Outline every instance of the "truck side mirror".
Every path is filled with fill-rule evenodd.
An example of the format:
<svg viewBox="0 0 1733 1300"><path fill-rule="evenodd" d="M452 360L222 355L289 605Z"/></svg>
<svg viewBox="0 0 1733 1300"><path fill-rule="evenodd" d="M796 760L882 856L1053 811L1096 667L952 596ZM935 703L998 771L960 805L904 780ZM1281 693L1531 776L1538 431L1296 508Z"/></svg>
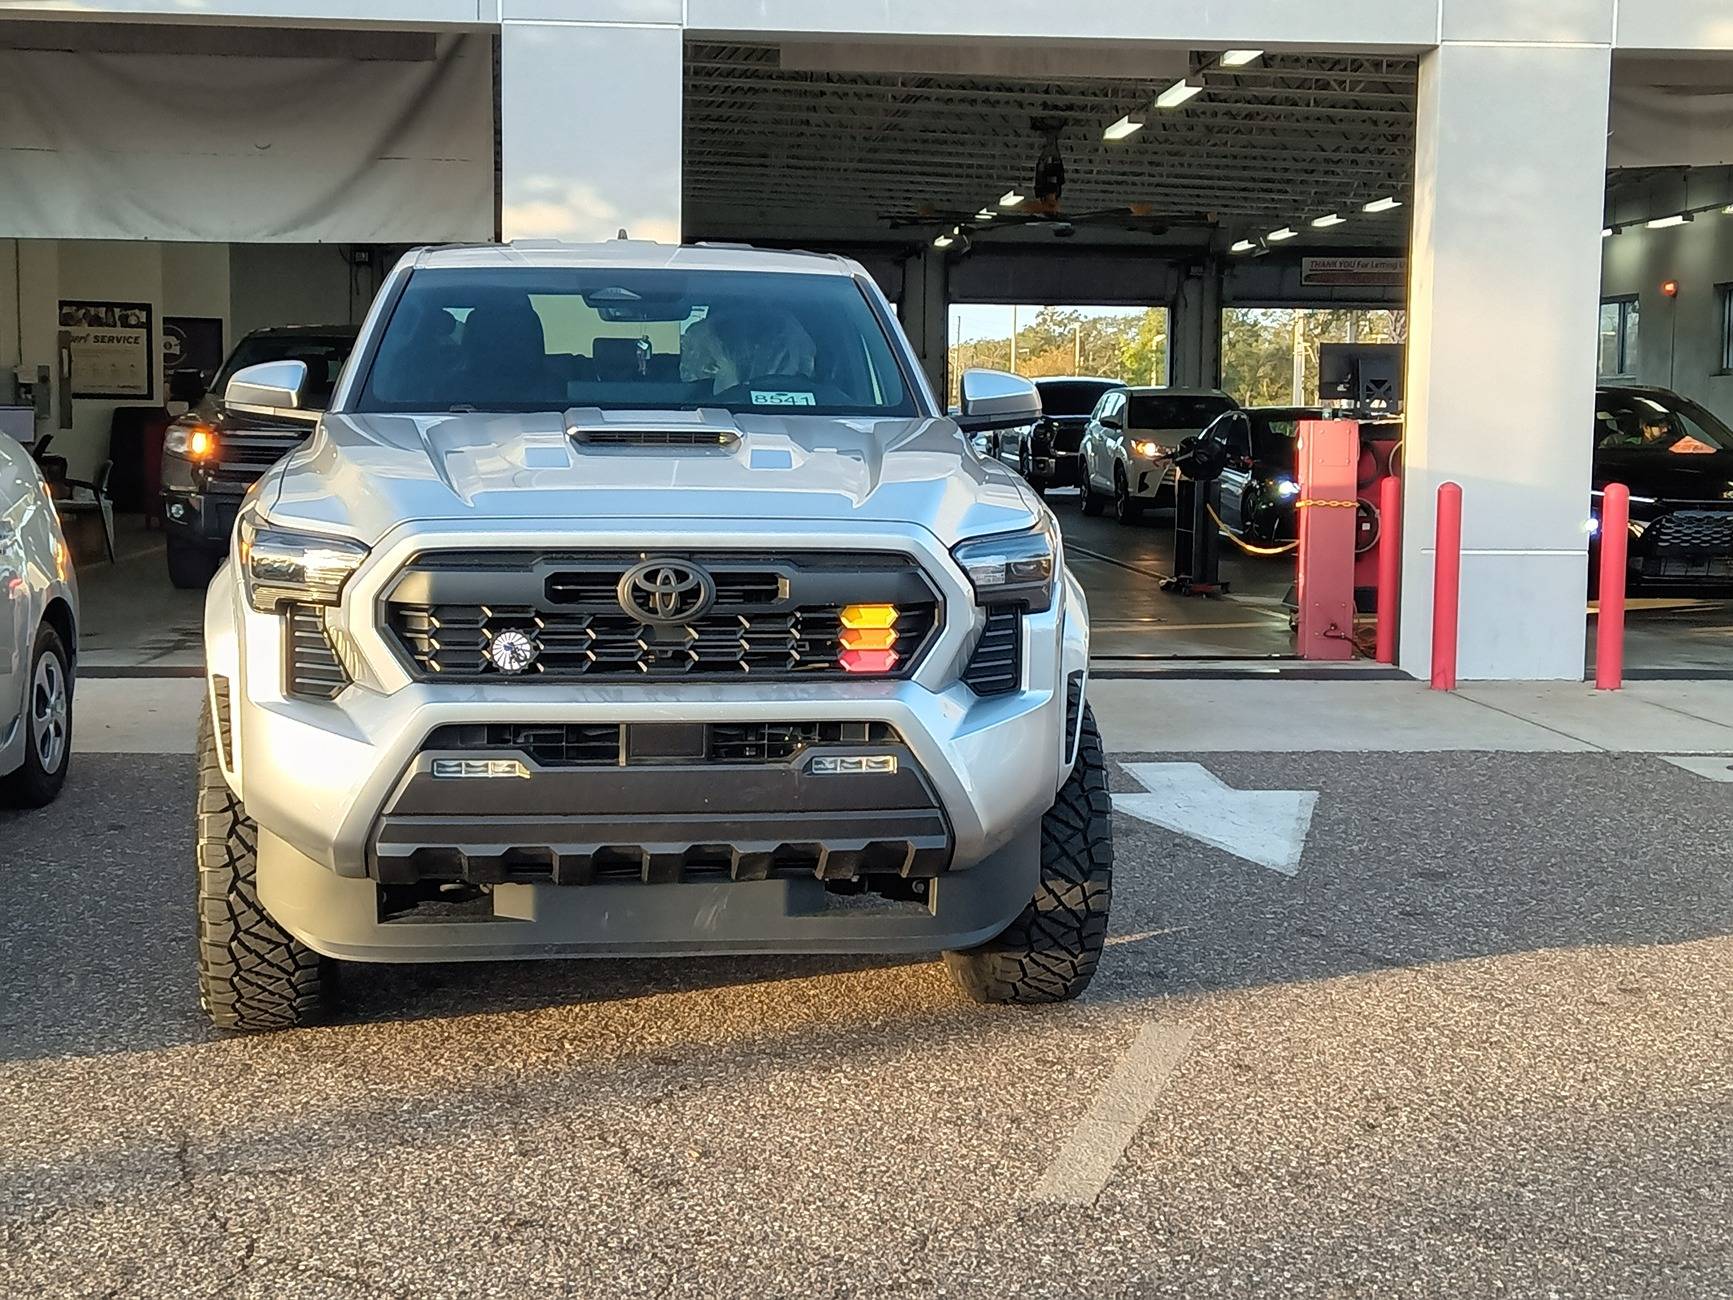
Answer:
<svg viewBox="0 0 1733 1300"><path fill-rule="evenodd" d="M1031 424L1042 415L1040 392L1030 380L1005 372L983 369L972 369L964 372L960 384L960 413L956 421L962 430L969 433Z"/></svg>
<svg viewBox="0 0 1733 1300"><path fill-rule="evenodd" d="M303 408L308 384L308 368L305 362L297 360L282 360L258 364L241 369L230 378L223 395L224 404L237 411L256 414L306 418L310 413Z"/></svg>

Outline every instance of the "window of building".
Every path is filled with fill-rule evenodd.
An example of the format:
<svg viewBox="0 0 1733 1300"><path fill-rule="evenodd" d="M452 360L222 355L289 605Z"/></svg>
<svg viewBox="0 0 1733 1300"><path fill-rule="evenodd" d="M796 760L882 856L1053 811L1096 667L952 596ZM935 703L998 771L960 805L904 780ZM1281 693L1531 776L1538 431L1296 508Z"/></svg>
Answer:
<svg viewBox="0 0 1733 1300"><path fill-rule="evenodd" d="M1600 306L1598 375L1603 378L1635 376L1640 306L1635 296L1604 300Z"/></svg>
<svg viewBox="0 0 1733 1300"><path fill-rule="evenodd" d="M1719 369L1722 374L1733 373L1733 282L1718 286L1720 356Z"/></svg>

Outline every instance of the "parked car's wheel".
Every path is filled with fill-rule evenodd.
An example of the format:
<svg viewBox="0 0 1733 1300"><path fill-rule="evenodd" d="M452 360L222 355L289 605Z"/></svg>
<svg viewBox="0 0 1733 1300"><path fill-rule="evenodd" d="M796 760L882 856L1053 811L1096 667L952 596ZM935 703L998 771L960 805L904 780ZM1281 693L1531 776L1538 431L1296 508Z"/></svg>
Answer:
<svg viewBox="0 0 1733 1300"><path fill-rule="evenodd" d="M54 627L44 624L38 631L31 651L25 712L23 717L25 755L23 765L0 781L0 800L11 806L35 808L47 805L58 795L65 782L70 762L72 731L73 681L66 647Z"/></svg>
<svg viewBox="0 0 1733 1300"><path fill-rule="evenodd" d="M1096 970L1106 937L1111 901L1113 861L1112 810L1103 747L1092 713L1085 707L1078 761L1041 824L1041 877L1034 899L1001 935L976 949L944 954L952 978L974 1000L987 1003L1048 1003L1075 998L1087 988Z"/></svg>
<svg viewBox="0 0 1733 1300"><path fill-rule="evenodd" d="M201 716L198 735L197 898L198 975L201 1004L218 1029L248 1031L290 1028L313 1022L322 1012L333 964L282 930L265 911L256 893L257 828L222 775L208 702Z"/></svg>
<svg viewBox="0 0 1733 1300"><path fill-rule="evenodd" d="M178 589L201 589L206 588L220 563L219 558L206 549L173 537L167 540L167 563L171 584Z"/></svg>
<svg viewBox="0 0 1733 1300"><path fill-rule="evenodd" d="M1039 495L1044 495L1049 486L1046 479L1035 476L1032 472L1031 455L1027 438L1019 447L1019 472L1032 489Z"/></svg>
<svg viewBox="0 0 1733 1300"><path fill-rule="evenodd" d="M1087 516L1098 516L1103 512L1106 502L1104 497L1095 491L1086 465L1082 465L1079 470L1080 484L1080 495L1079 500L1082 513Z"/></svg>
<svg viewBox="0 0 1733 1300"><path fill-rule="evenodd" d="M1144 511L1144 502L1131 494L1129 484L1123 466L1116 465L1114 478L1115 488L1114 501L1116 517L1120 523L1129 525L1137 523L1142 519Z"/></svg>

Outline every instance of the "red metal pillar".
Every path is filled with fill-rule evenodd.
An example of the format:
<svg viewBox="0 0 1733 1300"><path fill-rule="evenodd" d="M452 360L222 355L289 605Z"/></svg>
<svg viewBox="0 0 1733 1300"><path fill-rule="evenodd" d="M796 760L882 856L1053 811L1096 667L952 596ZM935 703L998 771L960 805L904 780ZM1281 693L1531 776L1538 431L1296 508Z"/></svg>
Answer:
<svg viewBox="0 0 1733 1300"><path fill-rule="evenodd" d="M1394 665L1397 652L1398 591L1401 555L1401 480L1392 475L1381 480L1379 487L1378 577L1376 621L1376 661Z"/></svg>
<svg viewBox="0 0 1733 1300"><path fill-rule="evenodd" d="M1298 608L1298 653L1306 660L1344 661L1353 657L1354 587L1359 451L1359 423L1352 420L1304 420L1298 425L1300 498L1298 513L1298 551L1296 588Z"/></svg>
<svg viewBox="0 0 1733 1300"><path fill-rule="evenodd" d="M1436 534L1431 687L1435 690L1454 690L1456 684L1460 582L1462 512L1462 489L1455 482L1445 482L1438 488Z"/></svg>
<svg viewBox="0 0 1733 1300"><path fill-rule="evenodd" d="M1616 690L1622 687L1629 522L1629 488L1622 484L1608 484L1603 494L1599 531L1599 603L1597 623L1595 685L1599 690Z"/></svg>

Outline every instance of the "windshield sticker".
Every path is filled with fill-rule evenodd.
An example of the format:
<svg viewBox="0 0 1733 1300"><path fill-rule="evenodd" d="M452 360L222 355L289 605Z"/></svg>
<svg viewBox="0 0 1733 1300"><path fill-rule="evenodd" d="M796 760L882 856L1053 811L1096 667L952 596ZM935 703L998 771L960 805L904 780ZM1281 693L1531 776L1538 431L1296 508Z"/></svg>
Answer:
<svg viewBox="0 0 1733 1300"><path fill-rule="evenodd" d="M754 405L765 406L804 407L817 405L816 397L813 393L751 390L750 397Z"/></svg>

